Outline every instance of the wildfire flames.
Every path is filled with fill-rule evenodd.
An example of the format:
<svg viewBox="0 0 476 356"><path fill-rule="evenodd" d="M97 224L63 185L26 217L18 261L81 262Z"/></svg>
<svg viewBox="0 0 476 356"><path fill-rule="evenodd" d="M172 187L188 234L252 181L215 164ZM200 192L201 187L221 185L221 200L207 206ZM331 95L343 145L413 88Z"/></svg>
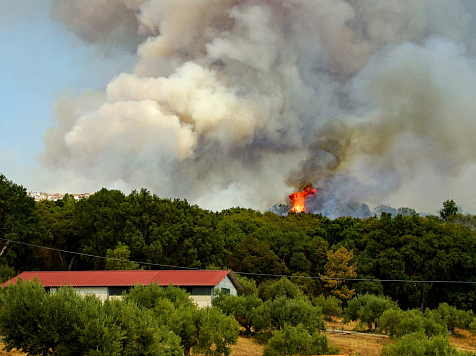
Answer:
<svg viewBox="0 0 476 356"><path fill-rule="evenodd" d="M292 212L294 212L299 213L305 211L305 201L307 197L316 193L318 189L311 189L311 186L307 186L303 191L297 192L290 195L289 194L289 198L291 201L292 206L290 210Z"/></svg>

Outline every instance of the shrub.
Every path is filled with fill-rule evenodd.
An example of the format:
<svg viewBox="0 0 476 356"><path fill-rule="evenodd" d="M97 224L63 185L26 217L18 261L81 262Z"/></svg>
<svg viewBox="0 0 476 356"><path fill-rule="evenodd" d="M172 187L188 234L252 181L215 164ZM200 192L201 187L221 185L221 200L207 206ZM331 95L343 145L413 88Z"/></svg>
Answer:
<svg viewBox="0 0 476 356"><path fill-rule="evenodd" d="M339 351L337 348L329 347L326 336L317 333L310 333L301 323L294 327L287 324L282 328L274 332L264 349L263 356L274 356L297 355L319 355L332 353L336 353Z"/></svg>
<svg viewBox="0 0 476 356"><path fill-rule="evenodd" d="M261 283L258 289L258 293L259 297L266 301L275 299L279 297L285 297L289 299L297 298L303 296L303 293L299 286L295 284L290 281L286 277L282 277L281 279L275 282L269 281Z"/></svg>
<svg viewBox="0 0 476 356"><path fill-rule="evenodd" d="M80 296L71 288L61 288L55 293L50 295L36 282L23 282L20 278L17 283L6 288L1 297L0 320L0 332L4 337L3 341L8 351L14 348L21 349L29 355L70 355L74 356L91 355L140 355L179 356L183 353L180 344L180 339L167 328L160 327L149 311L139 309L136 305L119 300L102 302L94 296Z"/></svg>
<svg viewBox="0 0 476 356"><path fill-rule="evenodd" d="M360 322L367 325L368 330L372 330L372 323L377 327L377 322L385 310L392 309L398 309L398 305L388 297L377 296L370 294L363 295L359 295L351 300L344 312L345 322L360 320Z"/></svg>
<svg viewBox="0 0 476 356"><path fill-rule="evenodd" d="M313 304L318 307L322 308L322 313L326 316L326 320L332 321L332 317L338 317L342 316L343 311L341 306L342 302L338 299L332 295L325 297L322 294L318 297L313 299Z"/></svg>
<svg viewBox="0 0 476 356"><path fill-rule="evenodd" d="M303 297L294 299L288 299L283 296L278 298L275 300L268 300L263 305L256 309L255 316L255 326L257 331L261 331L281 329L286 325L295 326L302 324L305 328L311 332L316 332L319 330L324 330L325 327L320 308L314 306L308 299Z"/></svg>
<svg viewBox="0 0 476 356"><path fill-rule="evenodd" d="M422 333L416 333L412 334L408 334L399 339L393 344L384 345L381 355L384 356L399 356L403 355L414 356L456 356L461 354L457 352L455 348L452 347L447 337L441 336L441 335L428 338Z"/></svg>
<svg viewBox="0 0 476 356"><path fill-rule="evenodd" d="M262 300L255 295L243 295L237 296L218 294L213 300L213 306L218 308L223 311L227 315L232 315L246 331L248 334L252 332L253 321L255 314L255 309L259 307L263 304Z"/></svg>

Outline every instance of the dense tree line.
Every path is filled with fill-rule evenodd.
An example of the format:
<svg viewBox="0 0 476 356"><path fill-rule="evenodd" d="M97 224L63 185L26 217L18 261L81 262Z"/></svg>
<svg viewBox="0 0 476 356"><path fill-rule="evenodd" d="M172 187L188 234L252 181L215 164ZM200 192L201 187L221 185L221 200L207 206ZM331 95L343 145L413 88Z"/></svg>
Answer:
<svg viewBox="0 0 476 356"><path fill-rule="evenodd" d="M345 217L329 219L321 215L289 213L285 216L241 208L234 208L212 213L184 200L161 198L144 189L126 195L119 191L103 189L88 198L77 201L69 194L61 200L35 202L25 194L27 190L0 175L0 239L0 277L4 279L24 270L84 270L114 268L159 268L164 265L204 268L230 268L237 272L261 274L284 274L293 275L292 281L310 296L333 295L345 304L353 295L369 293L388 296L403 309L417 309L436 308L442 301L463 310L476 309L476 289L474 284L422 283L417 282L437 280L476 282L476 252L475 217L456 213L454 201L447 201L441 216L421 217L409 209L399 209L406 214L381 213L364 219ZM91 255L108 256L153 264L157 266L114 263L98 258L70 254L66 250ZM335 276L372 279L367 281L332 283L324 278ZM54 250L7 242L5 239L48 247ZM267 283L268 276L250 275L260 284ZM416 283L382 282L376 280L410 280Z"/></svg>

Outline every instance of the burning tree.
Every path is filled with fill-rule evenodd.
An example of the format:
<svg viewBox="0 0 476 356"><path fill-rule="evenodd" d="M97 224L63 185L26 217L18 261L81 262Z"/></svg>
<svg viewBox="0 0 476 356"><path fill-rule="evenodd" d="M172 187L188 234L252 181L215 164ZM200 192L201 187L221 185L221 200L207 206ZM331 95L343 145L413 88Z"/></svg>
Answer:
<svg viewBox="0 0 476 356"><path fill-rule="evenodd" d="M297 192L290 195L289 196L292 206L290 210L292 212L300 213L301 212L305 211L305 202L307 197L312 195L316 193L318 189L311 189L311 186L307 186L303 191Z"/></svg>

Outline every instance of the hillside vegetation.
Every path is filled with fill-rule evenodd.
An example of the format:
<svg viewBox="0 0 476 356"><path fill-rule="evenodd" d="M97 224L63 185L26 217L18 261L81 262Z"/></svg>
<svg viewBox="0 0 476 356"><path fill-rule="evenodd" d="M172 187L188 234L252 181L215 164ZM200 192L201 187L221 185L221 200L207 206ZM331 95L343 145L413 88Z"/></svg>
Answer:
<svg viewBox="0 0 476 356"><path fill-rule="evenodd" d="M239 273L248 273L260 283L269 278L258 274L279 274L296 275L294 282L301 285L306 292L314 296L346 288L358 294L370 293L389 296L403 308L433 308L444 302L462 309L476 309L476 290L473 284L427 283L408 283L369 281L346 282L336 286L316 279L303 279L296 276L333 276L346 260L344 255L334 255L341 247L352 256L346 263L355 267L355 278L385 280L438 281L455 281L476 282L476 235L471 226L476 222L475 216L455 215L447 220L434 216L424 218L417 215L393 217L386 213L365 219L343 217L332 220L320 215L291 213L286 216L240 208L234 208L215 213L204 210L185 201L160 198L144 189L126 195L119 191L102 189L89 198L78 201L67 195L62 200L35 202L27 196L25 189L0 176L0 238L52 248L51 250L1 240L0 272L5 278L25 270L84 270L137 268L137 265L64 252L69 251L99 256L107 256L152 264L140 267L148 269L161 267L153 264L202 268L229 268ZM328 263L330 257L341 261Z"/></svg>
<svg viewBox="0 0 476 356"><path fill-rule="evenodd" d="M182 200L161 198L144 189L126 195L120 191L103 189L88 198L77 201L68 194L62 200L36 202L27 196L24 188L0 175L0 277L3 281L25 270L159 269L174 266L216 269L229 268L238 274L244 288L239 297L217 295L214 308L240 323L242 334L254 337L265 345L264 355L280 355L285 343L289 354L308 354L333 351L321 333L324 328L323 318L329 320L342 315L348 320L358 321L358 329L369 332L385 333L397 341L382 351L386 355L398 354L400 343L424 345L425 350L449 350L447 354L455 354L448 341L448 333L460 329L472 330L475 326L473 311L476 307L476 234L474 230L476 216L458 214L453 202L446 202L441 216L422 217L414 213L408 215L383 213L363 219L347 217L332 219L317 214L290 213L285 216L242 208L234 208L218 212L211 212ZM208 348L219 354L214 343ZM130 305L138 305L138 301L130 300ZM412 327L402 323L407 319ZM280 274L289 276L280 280ZM151 314L157 313L154 305Z"/></svg>

